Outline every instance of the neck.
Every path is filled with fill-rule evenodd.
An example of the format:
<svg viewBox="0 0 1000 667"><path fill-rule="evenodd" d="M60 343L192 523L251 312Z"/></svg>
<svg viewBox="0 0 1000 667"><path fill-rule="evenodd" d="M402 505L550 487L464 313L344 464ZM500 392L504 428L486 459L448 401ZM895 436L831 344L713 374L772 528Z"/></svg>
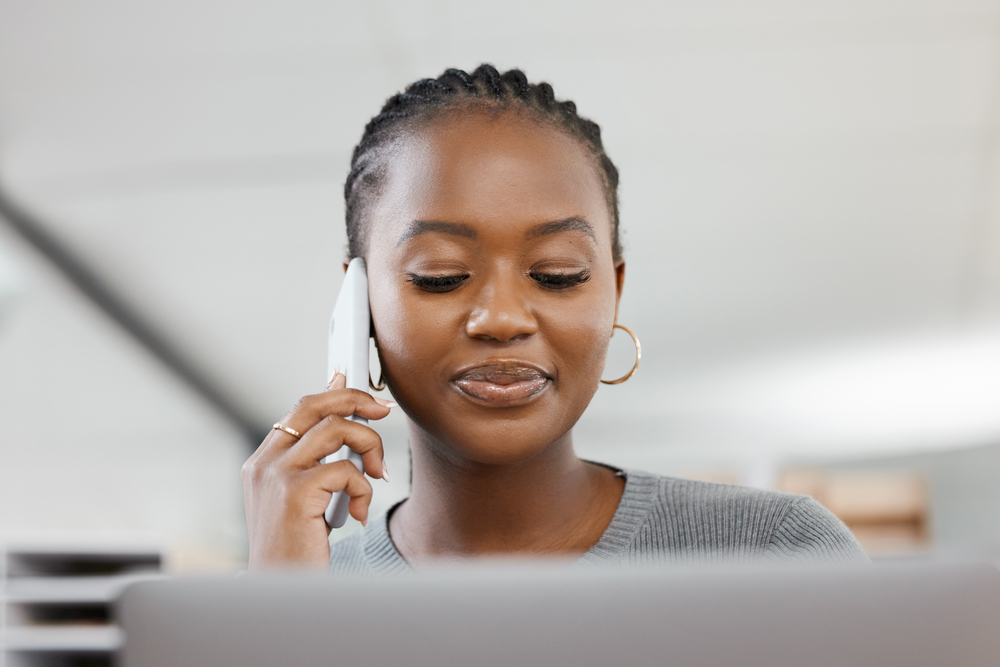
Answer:
<svg viewBox="0 0 1000 667"><path fill-rule="evenodd" d="M625 483L610 470L582 461L573 450L571 432L531 459L509 464L485 464L442 454L447 450L411 423L412 477L412 495L392 516L390 530L397 547L411 564L434 558L498 555L571 555L583 553L599 540L617 509Z"/></svg>

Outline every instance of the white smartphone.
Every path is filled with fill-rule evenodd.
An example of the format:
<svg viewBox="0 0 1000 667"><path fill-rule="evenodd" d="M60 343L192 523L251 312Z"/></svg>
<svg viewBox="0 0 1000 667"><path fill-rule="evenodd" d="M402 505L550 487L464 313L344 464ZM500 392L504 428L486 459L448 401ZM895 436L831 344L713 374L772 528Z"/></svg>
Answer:
<svg viewBox="0 0 1000 667"><path fill-rule="evenodd" d="M369 377L369 341L371 333L371 319L368 295L368 284L365 261L361 258L353 258L349 264L334 309L329 328L327 379L331 378L337 367L346 377L346 387L367 392ZM324 515L325 521L330 528L341 528L347 520L350 497L344 492L338 492L333 495ZM323 464L346 459L350 460L360 471L364 472L362 457L344 445L340 450L322 460ZM367 425L367 419L352 414L348 420Z"/></svg>

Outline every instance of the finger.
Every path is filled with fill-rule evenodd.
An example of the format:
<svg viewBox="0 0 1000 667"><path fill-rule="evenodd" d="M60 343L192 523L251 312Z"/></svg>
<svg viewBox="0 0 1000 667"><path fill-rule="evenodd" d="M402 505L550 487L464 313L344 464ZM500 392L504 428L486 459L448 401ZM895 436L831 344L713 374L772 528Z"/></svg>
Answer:
<svg viewBox="0 0 1000 667"><path fill-rule="evenodd" d="M335 380L340 373L340 364L336 364L334 370L332 374L328 381L326 388L327 390L331 389Z"/></svg>
<svg viewBox="0 0 1000 667"><path fill-rule="evenodd" d="M303 435L328 416L346 417L356 415L371 420L382 419L390 413L391 408L380 404L368 393L360 390L339 388L318 394L306 396L300 399L292 410L279 422ZM271 434L271 441L277 447L286 449L291 447L299 440L288 433L278 431Z"/></svg>
<svg viewBox="0 0 1000 667"><path fill-rule="evenodd" d="M327 390L346 388L346 375L339 371L339 365L337 369L330 381L327 387Z"/></svg>
<svg viewBox="0 0 1000 667"><path fill-rule="evenodd" d="M311 487L320 489L332 496L332 494L343 491L350 497L349 508L350 514L363 523L367 523L368 511L373 492L371 484L357 468L350 461L344 460L319 466L305 473L303 481ZM327 500L320 510L321 515L329 503L329 496L324 495Z"/></svg>
<svg viewBox="0 0 1000 667"><path fill-rule="evenodd" d="M290 426L287 422L288 417L284 417L280 424L300 435L296 436L289 432L279 428L275 425L261 443L254 455L263 459L270 460L292 446L304 435L304 431L296 427Z"/></svg>
<svg viewBox="0 0 1000 667"><path fill-rule="evenodd" d="M275 433L276 429L272 428L244 464L244 470L250 469L259 462L269 460L274 458L273 451L273 441L275 438Z"/></svg>
<svg viewBox="0 0 1000 667"><path fill-rule="evenodd" d="M346 376L339 371L339 365L338 365L326 388L327 391L346 388ZM381 405L392 408L393 407L398 407L396 403L388 399L373 395L374 400Z"/></svg>
<svg viewBox="0 0 1000 667"><path fill-rule="evenodd" d="M352 516L366 527L368 522L370 508L371 494L367 498L363 499L360 497L351 497L349 504L349 514Z"/></svg>
<svg viewBox="0 0 1000 667"><path fill-rule="evenodd" d="M313 419L313 425L328 416L335 415L346 417L354 415L374 420L382 419L389 414L391 407L396 404L387 405L365 391L356 389L335 388L328 391L301 399L286 418L290 420L304 417Z"/></svg>
<svg viewBox="0 0 1000 667"><path fill-rule="evenodd" d="M342 417L347 417L353 415L375 420L385 418L396 404L374 396L363 390L339 388L330 390L316 396L317 400L315 407L323 417L330 415L338 415Z"/></svg>
<svg viewBox="0 0 1000 667"><path fill-rule="evenodd" d="M287 456L291 457L292 464L303 468L312 466L325 457L336 452L344 445L363 456L365 473L374 478L384 478L384 452L381 437L372 429L365 425L353 422L337 416L332 416L325 419L303 436L300 442L288 450Z"/></svg>

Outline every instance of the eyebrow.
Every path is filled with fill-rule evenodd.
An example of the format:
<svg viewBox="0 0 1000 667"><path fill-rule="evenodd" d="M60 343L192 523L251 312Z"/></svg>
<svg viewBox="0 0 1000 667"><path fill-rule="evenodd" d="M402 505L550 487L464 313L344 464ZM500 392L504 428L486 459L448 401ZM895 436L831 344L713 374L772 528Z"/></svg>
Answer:
<svg viewBox="0 0 1000 667"><path fill-rule="evenodd" d="M596 244L597 238L592 226L583 218L576 216L564 219L542 223L531 228L526 234L526 238L530 239L568 231L577 231L588 235Z"/></svg>
<svg viewBox="0 0 1000 667"><path fill-rule="evenodd" d="M407 225L397 244L401 245L415 237L428 233L442 233L472 239L477 239L477 232L473 227L465 223L438 221L415 220ZM596 235L590 223L578 216L573 216L565 219L545 222L534 226L526 232L525 238L532 239L553 234L570 231L582 232L588 236L596 243Z"/></svg>
<svg viewBox="0 0 1000 667"><path fill-rule="evenodd" d="M477 237L476 231L470 226L463 223L436 221L415 220L407 225L406 229L400 238L397 245L401 245L407 241L422 234L434 232L448 234L473 239Z"/></svg>

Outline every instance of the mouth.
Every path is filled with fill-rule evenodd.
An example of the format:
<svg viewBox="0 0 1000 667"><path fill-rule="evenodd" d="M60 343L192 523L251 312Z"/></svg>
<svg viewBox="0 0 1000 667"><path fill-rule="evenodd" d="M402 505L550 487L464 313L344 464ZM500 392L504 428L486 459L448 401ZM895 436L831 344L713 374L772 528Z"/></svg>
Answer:
<svg viewBox="0 0 1000 667"><path fill-rule="evenodd" d="M526 362L505 360L487 363L462 371L452 382L460 392L480 402L499 407L512 407L525 404L539 396L551 383L549 375L539 368Z"/></svg>

